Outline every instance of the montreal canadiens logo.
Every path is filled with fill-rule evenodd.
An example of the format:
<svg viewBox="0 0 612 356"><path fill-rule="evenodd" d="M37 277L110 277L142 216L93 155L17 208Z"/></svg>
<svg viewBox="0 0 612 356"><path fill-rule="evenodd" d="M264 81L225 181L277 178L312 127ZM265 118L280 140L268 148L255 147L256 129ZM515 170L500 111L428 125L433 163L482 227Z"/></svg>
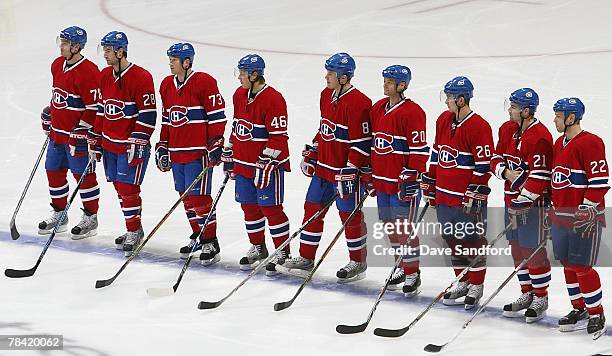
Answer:
<svg viewBox="0 0 612 356"><path fill-rule="evenodd" d="M54 108L59 109L63 109L67 107L68 105L67 101L68 97L68 93L65 91L59 88L55 88L53 91L52 96L53 99L52 104Z"/></svg>
<svg viewBox="0 0 612 356"><path fill-rule="evenodd" d="M440 148L439 152L438 165L443 168L453 168L457 166L457 158L459 154L458 150L443 144Z"/></svg>
<svg viewBox="0 0 612 356"><path fill-rule="evenodd" d="M393 146L392 146L394 138L390 135L384 133L376 132L374 138L374 149L377 154L385 155L393 152Z"/></svg>
<svg viewBox="0 0 612 356"><path fill-rule="evenodd" d="M118 120L124 117L125 115L123 111L125 107L125 103L121 101L113 99L107 99L104 106L105 117L109 120Z"/></svg>
<svg viewBox="0 0 612 356"><path fill-rule="evenodd" d="M170 124L174 127L179 127L187 123L189 120L187 116L188 112L188 109L184 106L173 106L169 109L168 113L168 116Z"/></svg>
<svg viewBox="0 0 612 356"><path fill-rule="evenodd" d="M252 132L253 128L253 124L245 120L241 119L239 119L236 123L234 130L236 138L240 141L248 141L252 139L253 137Z"/></svg>
<svg viewBox="0 0 612 356"><path fill-rule="evenodd" d="M324 141L331 141L335 139L335 136L336 124L327 119L322 119L321 121L320 128L320 132L321 136Z"/></svg>
<svg viewBox="0 0 612 356"><path fill-rule="evenodd" d="M527 168L525 163L518 157L513 156L509 156L505 159L508 165L508 169L516 171L523 171Z"/></svg>
<svg viewBox="0 0 612 356"><path fill-rule="evenodd" d="M571 170L569 168L558 166L553 169L552 176L552 189L562 189L571 186L571 182L570 178L571 174Z"/></svg>

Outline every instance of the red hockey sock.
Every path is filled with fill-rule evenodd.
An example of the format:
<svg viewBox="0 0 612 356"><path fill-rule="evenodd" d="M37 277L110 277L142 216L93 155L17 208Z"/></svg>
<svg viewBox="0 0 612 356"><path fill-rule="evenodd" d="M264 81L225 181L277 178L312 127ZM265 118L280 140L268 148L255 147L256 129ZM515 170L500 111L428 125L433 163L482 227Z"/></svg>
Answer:
<svg viewBox="0 0 612 356"><path fill-rule="evenodd" d="M360 211L353 216L346 226L345 231L346 242L348 247L350 260L358 262L365 262L367 253L366 246L366 242L367 232L363 212ZM339 211L342 223L345 223L351 213L349 212L345 212Z"/></svg>
<svg viewBox="0 0 612 356"><path fill-rule="evenodd" d="M212 199L210 195L199 195L195 196L191 196L195 212L198 218L198 224L200 230L208 217L212 204ZM212 240L216 238L216 215L214 212L204 230L203 236L203 240L207 241Z"/></svg>
<svg viewBox="0 0 612 356"><path fill-rule="evenodd" d="M572 266L564 261L561 262L564 266L564 273L568 292L571 303L574 308L579 309L585 308L585 304L580 288L577 275L575 271L570 267Z"/></svg>
<svg viewBox="0 0 612 356"><path fill-rule="evenodd" d="M139 195L140 191L140 186L121 182L115 182L114 184L116 189L122 200L122 208L125 220L127 230L131 232L136 231L141 228L141 220L142 202Z"/></svg>
<svg viewBox="0 0 612 356"><path fill-rule="evenodd" d="M289 222L287 217L283 210L283 205L276 205L274 206L261 206L260 209L266 218L268 223L269 230L275 247L278 248L289 236ZM289 245L287 245L286 251L289 252Z"/></svg>
<svg viewBox="0 0 612 356"><path fill-rule="evenodd" d="M83 203L83 208L89 212L93 214L97 214L99 206L99 200L100 190L97 181L96 173L93 172L88 174L84 177L80 187L79 192L81 199ZM73 174L74 178L78 181L82 175L79 174Z"/></svg>
<svg viewBox="0 0 612 356"><path fill-rule="evenodd" d="M305 228L303 230L300 236L300 246L299 250L300 256L307 259L314 260L318 246L320 242L324 225L324 217L328 210L325 210ZM320 204L307 201L304 204L304 214L303 223L305 222L317 213L323 206Z"/></svg>
<svg viewBox="0 0 612 356"><path fill-rule="evenodd" d="M265 231L265 218L258 205L256 204L241 204L241 207L244 213L246 229L251 244L264 244L265 240L264 229Z"/></svg>
<svg viewBox="0 0 612 356"><path fill-rule="evenodd" d="M191 196L186 196L183 201L183 203L186 215L191 228L193 233L199 233L200 229L200 227L198 223L198 218L194 209L193 204L191 201ZM179 196L183 194L183 192L179 192Z"/></svg>
<svg viewBox="0 0 612 356"><path fill-rule="evenodd" d="M46 170L48 180L50 196L51 196L51 203L56 209L60 210L64 210L67 204L67 199L69 192L69 186L66 178L67 174L67 170Z"/></svg>
<svg viewBox="0 0 612 356"><path fill-rule="evenodd" d="M542 247L529 262L528 267L529 271L529 275L535 296L542 297L547 296L547 289L551 280L551 267L547 256L546 249ZM527 248L523 248L523 253L524 258L528 258L533 253L533 249Z"/></svg>
<svg viewBox="0 0 612 356"><path fill-rule="evenodd" d="M573 268L576 273L581 293L583 297L586 308L590 316L603 313L602 298L602 292L600 279L597 271L590 266L576 266Z"/></svg>
<svg viewBox="0 0 612 356"><path fill-rule="evenodd" d="M517 275L522 293L526 293L532 291L533 289L528 267L524 266L523 268L518 271ZM522 262L522 250L517 240L509 240L508 242L511 248L511 252L515 268Z"/></svg>

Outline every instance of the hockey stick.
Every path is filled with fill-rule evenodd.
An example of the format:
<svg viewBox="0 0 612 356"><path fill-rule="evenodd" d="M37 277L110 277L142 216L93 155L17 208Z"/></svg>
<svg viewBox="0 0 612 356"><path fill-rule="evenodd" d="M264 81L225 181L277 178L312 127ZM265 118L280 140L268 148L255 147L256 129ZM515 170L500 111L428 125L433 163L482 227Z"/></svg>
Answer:
<svg viewBox="0 0 612 356"><path fill-rule="evenodd" d="M448 292L453 285L464 277L468 273L469 269L477 264L482 259L482 254L474 259L470 265L463 270L444 290L440 292L428 306L408 325L406 327L399 329L394 329L376 328L373 333L378 336L391 338L403 336L408 331L421 320L424 315L429 312L434 305ZM495 245L496 242L510 229L512 225L508 224L503 231L498 234L488 245L489 248Z"/></svg>
<svg viewBox="0 0 612 356"><path fill-rule="evenodd" d="M132 260L138 255L145 245L163 224L176 208L184 199L193 188L201 181L203 177L208 171L210 167L206 167L200 173L172 206L169 210L162 218L144 240L140 243L129 257L115 274L114 276L108 279L102 280L97 280L95 284L95 288L100 288L105 287L113 283L115 280L123 271Z"/></svg>
<svg viewBox="0 0 612 356"><path fill-rule="evenodd" d="M93 159L89 159L87 164L77 183L77 185L71 195L64 210L63 210L57 223L53 229L51 234L44 247L35 265L31 268L26 270L8 269L5 270L5 275L10 278L20 278L32 276L35 273L55 236L57 232L58 227L61 226L65 219L66 219L67 213L73 201L76 196L83 181L88 171L92 165Z"/></svg>
<svg viewBox="0 0 612 356"><path fill-rule="evenodd" d="M396 261L391 271L386 280L384 285L381 289L377 298L369 314L367 319L364 323L357 325L345 325L341 324L336 326L336 331L341 334L350 334L359 333L365 331L371 320L375 312L378 305L381 301L383 296L388 288L394 273L400 265L402 261L403 257L401 255ZM424 207L419 216L416 224L418 225L423 219L425 214L429 207L429 202L427 202Z"/></svg>
<svg viewBox="0 0 612 356"><path fill-rule="evenodd" d="M309 225L316 219L334 203L338 194L335 194L329 202L306 221L304 222L300 228L296 231L273 252L265 259L260 263L231 291L223 298L215 302L200 301L198 305L198 309L212 309L216 308L226 301L231 296L250 279L260 270L269 263L275 255L279 253L297 236Z"/></svg>
<svg viewBox="0 0 612 356"><path fill-rule="evenodd" d="M13 240L19 239L20 235L16 227L16 223L15 222L17 214L25 197L37 169L50 140L48 135L45 141L35 162L34 166L32 170L22 193L11 219L10 224L10 232Z"/></svg>
<svg viewBox="0 0 612 356"><path fill-rule="evenodd" d="M146 293L150 296L155 297L161 297L173 295L177 290L182 279L194 255L198 248L201 244L197 241L192 247L192 249L187 259L184 264L176 282L171 288L148 288ZM212 204L209 212L203 224L199 234L198 238L203 234L206 227L209 223L212 217L215 212L217 204L224 190L227 183L230 178L230 174L226 173L224 179Z"/></svg>
<svg viewBox="0 0 612 356"><path fill-rule="evenodd" d="M291 306L307 284L311 281L314 274L325 258L329 253L334 245L342 234L348 224L361 209L365 201L370 194L366 191L363 198L359 201L357 206L351 213L343 224L341 228L332 240L313 268L307 276L293 297L289 301L279 302L274 305L274 310L279 311L283 310Z"/></svg>
<svg viewBox="0 0 612 356"><path fill-rule="evenodd" d="M480 313L488 304L507 284L536 254L540 249L546 245L548 239L543 239L533 252L518 265L514 270L502 283L480 306L476 311L462 326L459 330L449 341L442 345L428 344L424 349L425 351L435 353L442 351L445 348L459 336Z"/></svg>

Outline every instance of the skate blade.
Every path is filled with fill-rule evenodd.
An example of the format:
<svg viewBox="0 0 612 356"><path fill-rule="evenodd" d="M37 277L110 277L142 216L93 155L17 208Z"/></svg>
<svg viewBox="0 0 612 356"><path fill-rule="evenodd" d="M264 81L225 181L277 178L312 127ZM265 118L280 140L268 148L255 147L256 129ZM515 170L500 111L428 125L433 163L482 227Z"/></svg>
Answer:
<svg viewBox="0 0 612 356"><path fill-rule="evenodd" d="M39 235L50 235L53 231L53 229L39 229L38 232ZM57 229L56 234L63 233L67 231L68 230L68 226L66 225L62 225Z"/></svg>
<svg viewBox="0 0 612 356"><path fill-rule="evenodd" d="M277 276L281 274L280 272L275 270L276 271L270 271L266 270L265 275L268 277L273 277Z"/></svg>
<svg viewBox="0 0 612 356"><path fill-rule="evenodd" d="M245 271L249 271L254 269L262 262L259 260L257 261L256 261L251 264L241 264L240 266L240 270Z"/></svg>
<svg viewBox="0 0 612 356"><path fill-rule="evenodd" d="M207 260L200 260L202 265L205 266L209 266L216 263L220 261L220 255L218 254L211 259Z"/></svg>
<svg viewBox="0 0 612 356"><path fill-rule="evenodd" d="M399 290L403 290L403 284L399 283L401 284L392 285L391 283L387 288L387 290L392 290L394 291Z"/></svg>
<svg viewBox="0 0 612 356"><path fill-rule="evenodd" d="M533 323L538 321L542 319L546 314L546 312L543 312L542 315L535 317L525 317L526 324L527 323Z"/></svg>
<svg viewBox="0 0 612 356"><path fill-rule="evenodd" d="M576 324L572 325L559 325L558 331L562 332L570 332L584 330L587 328L588 320L589 319L585 319L585 320L578 321Z"/></svg>
<svg viewBox="0 0 612 356"><path fill-rule="evenodd" d="M71 237L72 240L79 240L94 236L98 235L97 234L97 229L93 229L87 233L79 235L72 234Z"/></svg>
<svg viewBox="0 0 612 356"><path fill-rule="evenodd" d="M289 269L281 265L277 265L276 268L277 272L280 272L281 274L290 276L305 279L311 271L309 270L293 269Z"/></svg>
<svg viewBox="0 0 612 356"><path fill-rule="evenodd" d="M342 284L349 283L361 280L365 278L366 276L366 275L365 271L351 278L338 278L337 283Z"/></svg>
<svg viewBox="0 0 612 356"><path fill-rule="evenodd" d="M127 259L128 258L132 255L133 251L124 251L124 255Z"/></svg>
<svg viewBox="0 0 612 356"><path fill-rule="evenodd" d="M404 293L404 296L407 298L413 298L421 293L421 291L420 289L416 289L418 290L412 292L406 293Z"/></svg>
<svg viewBox="0 0 612 356"><path fill-rule="evenodd" d="M475 301L477 302L474 304L464 304L464 309L466 310L470 310L477 306L479 301Z"/></svg>
<svg viewBox="0 0 612 356"><path fill-rule="evenodd" d="M502 316L509 318L521 318L525 317L524 313L525 309L517 311L503 311Z"/></svg>
<svg viewBox="0 0 612 356"><path fill-rule="evenodd" d="M123 250L123 244L115 244L115 248L118 250L124 251Z"/></svg>
<svg viewBox="0 0 612 356"><path fill-rule="evenodd" d="M602 335L606 334L607 330L607 325L604 325L603 329L600 330L592 334L592 339L595 340L599 339Z"/></svg>
<svg viewBox="0 0 612 356"><path fill-rule="evenodd" d="M452 299L443 299L443 304L448 306L465 305L464 302L464 298L466 297L458 297L460 298Z"/></svg>

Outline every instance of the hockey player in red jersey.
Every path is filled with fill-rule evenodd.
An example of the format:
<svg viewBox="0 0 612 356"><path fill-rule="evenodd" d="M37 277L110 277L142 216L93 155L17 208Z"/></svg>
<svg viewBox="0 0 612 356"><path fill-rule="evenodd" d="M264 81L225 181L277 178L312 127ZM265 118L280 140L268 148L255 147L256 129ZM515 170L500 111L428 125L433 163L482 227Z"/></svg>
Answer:
<svg viewBox="0 0 612 356"><path fill-rule="evenodd" d="M384 81L383 86L386 97L375 103L371 110L372 140L371 160L373 185L376 192L379 219L386 223L392 223L400 219L410 222L415 222L420 199L418 177L424 172L429 154L426 138L426 115L418 104L404 96L404 92L407 88L411 78L411 71L407 66L393 65L383 70L382 74ZM411 297L417 294L421 283L419 265L419 241L417 236L407 236L398 231L388 235L391 245L397 249L406 245L412 247L415 252L403 256L402 266L392 277L388 288L392 290L402 288L405 295ZM400 253L395 258L402 258Z"/></svg>
<svg viewBox="0 0 612 356"><path fill-rule="evenodd" d="M469 106L474 87L467 77L459 76L446 83L440 99L446 102L448 109L437 118L435 140L431 156L429 172L422 176L421 186L423 197L429 200L431 206L436 206L438 220L444 229L443 237L453 252L451 260L455 274L459 275L477 256L456 253L458 246L462 248L478 248L486 245L485 233L486 229L487 199L491 189L486 185L490 177L490 160L494 148L491 127L481 116L473 112ZM486 271L486 261L482 259L470 269L466 275L444 296L443 303L447 305L464 304L465 309L472 309L483 295L483 284ZM447 225L452 227L452 233L448 233ZM473 225L474 229L461 228ZM462 304L459 299L465 297Z"/></svg>
<svg viewBox="0 0 612 356"><path fill-rule="evenodd" d="M354 87L351 82L355 69L355 60L347 53L336 53L325 62L327 87L321 92L320 103L321 117L319 129L311 145L307 145L302 153L303 159L301 167L304 174L312 179L306 196L304 221L310 218L337 194L336 205L343 223L357 205L365 190L362 186L359 177L359 170L369 166L371 135L369 116L372 103L370 99ZM338 282L348 282L364 278L366 269L366 230L363 214L360 210L347 225L345 230L346 240L349 252L349 263L337 272ZM300 238L300 255L288 261L281 268L282 272L303 277L313 269L316 251L322 235L325 212L304 229Z"/></svg>
<svg viewBox="0 0 612 356"><path fill-rule="evenodd" d="M536 247L547 237L546 209L550 206L550 182L552 159L552 136L546 127L534 117L539 101L538 94L531 88L523 88L512 92L506 104L510 119L499 128L499 137L495 152L491 161L491 170L501 180L505 181L505 217L506 225L512 222L512 229L506 233L512 253L515 267L531 255ZM548 307L548 296L547 289L551 279L551 269L545 248L541 248L517 274L522 294L517 300L504 306L503 315L507 317L525 317L526 322L530 323L541 319Z"/></svg>
<svg viewBox="0 0 612 356"><path fill-rule="evenodd" d="M264 77L265 63L262 57L256 54L249 54L239 60L237 70L241 85L235 92L233 97L234 109L234 117L232 133L228 145L223 149L222 158L224 170L235 177L235 196L244 213L246 229L251 246L246 255L240 259L240 269L249 271L268 256L264 233L266 221L275 247L279 246L289 237L289 221L283 209L284 193L284 173L290 171L287 125L288 119L286 102L281 94L274 88L266 84ZM276 275L276 265L284 263L289 256L289 246L275 257L266 267L266 275Z"/></svg>
<svg viewBox="0 0 612 356"><path fill-rule="evenodd" d="M77 182L82 174L86 174L80 187L79 191L83 206L83 214L80 222L71 229L72 239L80 239L96 235L98 226L97 215L99 203L99 190L94 165L87 172L83 172L88 164L87 143L87 131L94 124L96 113L96 97L100 72L97 66L83 56L81 52L87 41L87 35L84 29L74 26L61 30L57 39L61 55L52 62L51 69L53 80L52 97L50 106L45 108L41 115L43 129L50 138L45 163L53 212L51 216L39 223L39 234L50 234L56 226L66 206L69 189L66 172L69 168ZM63 232L67 230L68 218L66 217L55 232Z"/></svg>
<svg viewBox="0 0 612 356"><path fill-rule="evenodd" d="M172 170L175 188L180 195L206 167L210 167L200 182L188 194L183 201L187 216L193 232L190 237L190 243L180 249L181 256L186 259L195 244L195 249L202 249L200 260L203 265L212 265L220 260L220 249L216 234L216 217L214 213L200 237L200 231L210 212L212 203L211 192L213 167L219 164L224 141L223 136L226 120L224 112L225 103L219 91L216 80L205 72L195 72L192 68L195 51L190 43L176 43L167 50L172 75L167 76L161 83L160 92L163 107L160 140L156 146L156 165L163 172Z"/></svg>
<svg viewBox="0 0 612 356"><path fill-rule="evenodd" d="M554 257L563 264L566 283L573 310L559 321L559 330L570 331L582 328L588 319L587 332L597 339L606 332L606 327L602 299L602 291L599 275L593 267L596 263L605 219L604 213L605 203L604 197L609 189L609 170L605 155L605 145L601 138L580 128L585 108L580 99L573 97L558 100L553 107L555 114L554 121L557 131L564 134L555 141L553 153L552 188L552 197L554 209L552 231Z"/></svg>
<svg viewBox="0 0 612 356"><path fill-rule="evenodd" d="M98 112L93 130L89 131L88 140L90 154L97 160L103 159L106 177L115 187L126 223L127 233L114 240L118 249L122 249L126 257L130 256L143 237L144 233L141 224L141 217L142 204L140 194L140 186L144 178L150 153L150 137L154 130L156 121L156 109L153 79L149 72L127 60L128 48L128 40L124 32L112 31L102 38L99 48L103 53L108 66L101 71L100 90L98 94Z"/></svg>

